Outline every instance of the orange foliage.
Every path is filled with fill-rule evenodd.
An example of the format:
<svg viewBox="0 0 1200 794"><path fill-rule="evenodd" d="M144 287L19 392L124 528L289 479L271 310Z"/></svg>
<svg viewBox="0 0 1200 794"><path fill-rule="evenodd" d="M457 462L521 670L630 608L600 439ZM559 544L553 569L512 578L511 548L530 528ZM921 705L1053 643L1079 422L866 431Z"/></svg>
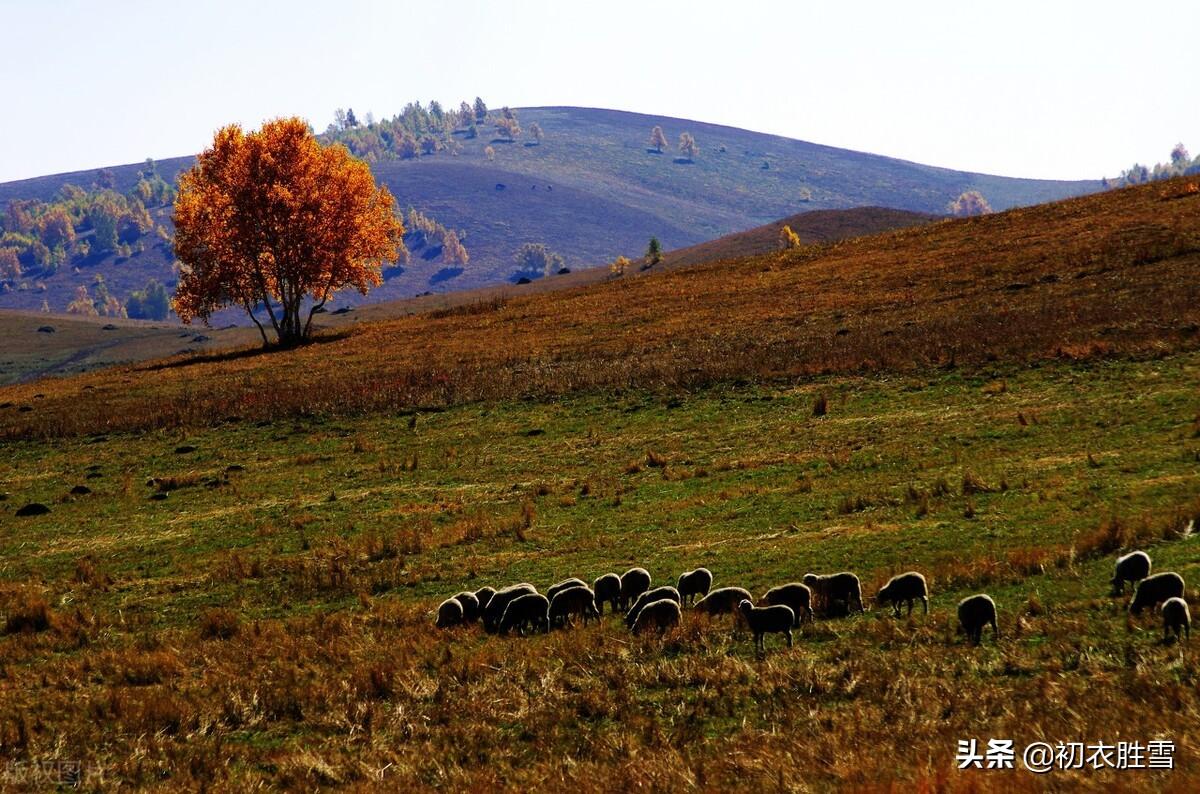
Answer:
<svg viewBox="0 0 1200 794"><path fill-rule="evenodd" d="M257 132L246 133L236 124L217 131L212 147L201 154L195 166L182 176L174 214L176 255L185 266L172 307L185 323L197 317L206 321L214 311L240 304L257 324L267 344L267 332L252 311L262 304L280 343L291 344L308 338L313 314L337 291L351 287L363 294L382 283L380 263L396 261L403 249L403 226L393 213L393 199L386 187L377 189L367 164L353 158L342 145L323 146L299 117L268 122ZM303 306L309 305L308 317L301 323Z"/></svg>

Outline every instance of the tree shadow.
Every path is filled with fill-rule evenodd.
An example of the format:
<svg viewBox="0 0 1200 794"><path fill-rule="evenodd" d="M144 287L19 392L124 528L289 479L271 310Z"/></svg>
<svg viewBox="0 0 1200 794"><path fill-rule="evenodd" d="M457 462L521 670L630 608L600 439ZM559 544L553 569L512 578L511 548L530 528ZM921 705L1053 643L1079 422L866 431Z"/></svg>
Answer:
<svg viewBox="0 0 1200 794"><path fill-rule="evenodd" d="M395 278L401 275L405 272L405 267L398 265L387 267L382 269L381 274L385 281Z"/></svg>
<svg viewBox="0 0 1200 794"><path fill-rule="evenodd" d="M651 147L645 149L646 153L658 155L662 155L664 153L657 149Z"/></svg>
<svg viewBox="0 0 1200 794"><path fill-rule="evenodd" d="M194 365L235 361L287 352L298 348L331 343L341 341L354 334L355 328L345 328L320 332L303 344L291 346L282 346L275 343L269 347L250 347L207 353L195 353L191 351L181 351L178 355L185 355L186 358L163 361L133 367L134 371L149 372L185 368Z"/></svg>
<svg viewBox="0 0 1200 794"><path fill-rule="evenodd" d="M439 284L455 278L461 275L465 270L461 267L444 267L429 278L429 284Z"/></svg>
<svg viewBox="0 0 1200 794"><path fill-rule="evenodd" d="M677 164L692 164L695 162L690 158L682 157L674 158L673 162Z"/></svg>

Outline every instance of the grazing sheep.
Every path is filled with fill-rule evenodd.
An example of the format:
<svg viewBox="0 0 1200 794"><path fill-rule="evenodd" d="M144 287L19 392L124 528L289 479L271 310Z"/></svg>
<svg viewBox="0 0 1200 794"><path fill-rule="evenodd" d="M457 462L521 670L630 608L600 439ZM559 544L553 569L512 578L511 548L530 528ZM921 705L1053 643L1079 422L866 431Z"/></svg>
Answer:
<svg viewBox="0 0 1200 794"><path fill-rule="evenodd" d="M1134 585L1141 580L1149 576L1151 569L1151 560L1148 554L1142 551L1135 551L1118 558L1114 576L1111 581L1112 589L1111 596L1115 597L1123 595L1125 582L1129 582Z"/></svg>
<svg viewBox="0 0 1200 794"><path fill-rule="evenodd" d="M993 629L993 639L998 641L998 627L996 605L992 598L985 594L977 594L968 597L959 602L957 612L961 630L966 633L969 639L976 645L981 644L983 628L990 624Z"/></svg>
<svg viewBox="0 0 1200 794"><path fill-rule="evenodd" d="M465 591L455 594L452 598L461 604L463 613L463 621L470 623L477 621L481 613L480 603L475 594L469 591Z"/></svg>
<svg viewBox="0 0 1200 794"><path fill-rule="evenodd" d="M491 597L483 614L483 623L485 630L489 633L494 633L502 619L510 602L524 595L537 593L533 585L526 583L522 583L499 590Z"/></svg>
<svg viewBox="0 0 1200 794"><path fill-rule="evenodd" d="M792 628L796 620L795 614L791 607L782 604L762 607L755 607L749 599L742 599L737 608L754 635L755 646L760 650L765 651L765 633L785 633L788 647L792 648Z"/></svg>
<svg viewBox="0 0 1200 794"><path fill-rule="evenodd" d="M648 604L661 599L669 599L681 604L681 596L677 589L669 585L651 589L639 595L627 612L625 618L626 625L631 628L636 621L639 612Z"/></svg>
<svg viewBox="0 0 1200 794"><path fill-rule="evenodd" d="M679 624L681 616L681 610L678 603L670 599L661 599L645 605L639 613L636 621L632 626L632 633L636 635L641 633L652 626L657 628L660 634Z"/></svg>
<svg viewBox="0 0 1200 794"><path fill-rule="evenodd" d="M545 596L535 593L529 593L519 596L508 603L498 627L499 634L505 634L515 629L523 636L527 628L532 627L535 631L539 629L545 633L549 631L549 601Z"/></svg>
<svg viewBox="0 0 1200 794"><path fill-rule="evenodd" d="M453 598L444 601L439 605L435 624L437 628L449 628L463 623L464 613L462 604Z"/></svg>
<svg viewBox="0 0 1200 794"><path fill-rule="evenodd" d="M593 617L598 620L600 616L597 610L593 591L585 586L576 586L560 590L550 601L549 616L550 626L567 625L572 615L581 614L585 627Z"/></svg>
<svg viewBox="0 0 1200 794"><path fill-rule="evenodd" d="M619 604L621 610L627 610L632 601L642 593L650 589L651 583L651 575L643 568L633 568L621 575L621 584Z"/></svg>
<svg viewBox="0 0 1200 794"><path fill-rule="evenodd" d="M559 592L570 587L575 587L579 586L588 587L587 583L580 579L572 577L557 583L549 587L544 595L552 602L555 596Z"/></svg>
<svg viewBox="0 0 1200 794"><path fill-rule="evenodd" d="M711 615L735 613L738 605L742 600L752 600L751 594L743 588L737 587L723 587L712 591L706 596L695 604L693 610Z"/></svg>
<svg viewBox="0 0 1200 794"><path fill-rule="evenodd" d="M713 578L711 572L707 569L702 567L695 570L682 573L678 580L678 591L684 604L693 604L697 596L702 598L708 594L711 587Z"/></svg>
<svg viewBox="0 0 1200 794"><path fill-rule="evenodd" d="M1130 613L1137 616L1145 608L1153 608L1173 597L1183 597L1185 585L1183 578L1177 573L1171 572L1164 572L1142 579L1137 586L1134 597L1129 607Z"/></svg>
<svg viewBox="0 0 1200 794"><path fill-rule="evenodd" d="M928 589L925 577L921 573L911 571L894 576L877 592L876 599L877 603L891 603L893 607L893 613L895 617L899 617L902 603L907 603L908 609L908 616L911 616L916 600L923 602L924 614L928 615Z"/></svg>
<svg viewBox="0 0 1200 794"><path fill-rule="evenodd" d="M601 615L603 614L603 608L605 603L609 604L613 612L617 612L620 599L621 585L621 577L614 573L607 573L597 578L593 584L596 604Z"/></svg>
<svg viewBox="0 0 1200 794"><path fill-rule="evenodd" d="M809 587L801 583L793 582L772 588L762 597L762 602L768 606L781 605L791 607L795 618L794 627L799 627L805 619L812 621L812 612L811 605L812 595Z"/></svg>
<svg viewBox="0 0 1200 794"><path fill-rule="evenodd" d="M1182 597L1173 597L1166 600L1161 608L1164 624L1164 643L1168 640L1173 631L1177 640L1184 638L1190 639L1190 614L1187 602Z"/></svg>
<svg viewBox="0 0 1200 794"><path fill-rule="evenodd" d="M480 614L482 615L486 609L491 598L496 593L495 589L489 586L485 586L474 593L479 603Z"/></svg>
<svg viewBox="0 0 1200 794"><path fill-rule="evenodd" d="M803 583L809 587L816 601L815 609L825 618L841 612L836 603L843 601L847 614L851 607L857 605L858 611L865 612L859 579L853 572L842 572L828 575L806 574L803 578Z"/></svg>

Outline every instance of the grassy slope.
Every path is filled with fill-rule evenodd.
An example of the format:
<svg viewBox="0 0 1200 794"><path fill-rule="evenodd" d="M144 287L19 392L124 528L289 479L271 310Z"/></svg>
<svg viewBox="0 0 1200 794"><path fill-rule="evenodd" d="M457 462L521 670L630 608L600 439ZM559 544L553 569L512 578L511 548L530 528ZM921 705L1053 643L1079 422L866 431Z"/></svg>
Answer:
<svg viewBox="0 0 1200 794"><path fill-rule="evenodd" d="M742 378L792 378L827 372L853 372L1116 353L1147 353L1171 346L1194 347L1200 337L1200 286L1193 277L1200 259L1199 194L1188 192L1185 179L978 218L934 224L840 243L665 272L522 298L492 301L371 324L306 348L263 355L247 353L100 373L55 384L31 412L0 411L0 433L10 437L83 433L207 423L230 415L252 418L399 409L519 396L543 397L592 389L679 388ZM17 387L0 392L6 401L26 404L35 388ZM289 388L279 387L278 368L291 372Z"/></svg>
<svg viewBox="0 0 1200 794"><path fill-rule="evenodd" d="M105 768L108 782L301 786L381 780L392 786L493 786L610 790L639 783L657 788L867 785L894 778L962 789L974 784L1026 786L1025 772L972 777L952 771L955 741L963 737L1069 740L1173 738L1179 745L1175 774L1130 773L1140 786L1179 786L1200 776L1193 731L1200 709L1196 660L1173 646L1159 646L1153 617L1126 626L1119 601L1105 598L1111 562L1088 539L1112 514L1157 532L1195 514L1199 356L1190 352L1153 361L988 368L977 372L819 379L798 387L713 388L672 400L637 392L617 398L582 396L551 403L487 403L408 418L383 415L352 420L282 422L76 441L9 443L0 472L11 505L36 498L52 505L51 516L7 521L0 543L0 617L42 596L51 604L55 629L0 637L0 758L50 758L58 742ZM813 570L854 569L871 590L892 571L916 567L932 577L932 614L906 623L875 614L806 627L791 652L771 640L763 658L725 622L694 619L666 639L633 639L610 617L601 627L522 640L432 629L429 614L440 598L464 587L596 575L643 563L661 583L698 564L755 593ZM985 589L1000 602L1002 641L972 650L952 634L954 600ZM1150 545L1157 568L1200 579L1195 538ZM242 627L232 640L202 638L210 608L231 609ZM1109 786L1127 778L1090 772L1056 780ZM965 496L960 485L969 472L994 491ZM829 397L828 417L811 416L818 392ZM86 483L93 494L68 498L69 487ZM648 450L667 465L648 466Z"/></svg>
<svg viewBox="0 0 1200 794"><path fill-rule="evenodd" d="M944 790L1031 787L1027 773L957 773L952 762L957 739L1175 740L1176 772L1076 772L1051 779L1062 786L1193 790L1200 771L1194 729L1200 716L1198 665L1185 648L1160 644L1153 616L1130 622L1106 590L1115 549L1149 547L1157 570L1179 570L1194 592L1200 573L1195 537L1176 536L1199 519L1200 397L1197 393L1195 199L1180 181L965 222L939 224L797 254L761 257L371 326L302 351L164 368L126 369L0 390L0 399L35 407L3 415L0 617L50 610L48 630L0 634L0 759L51 758L67 745L126 784L310 787L337 784L601 790L707 788L879 787L881 780ZM441 598L464 587L593 575L640 563L662 583L699 564L755 592L813 570L855 569L870 591L892 571L917 567L932 578L932 615L897 622L878 613L806 627L795 649L758 656L727 621L692 620L665 638L633 638L611 617L601 627L523 639L433 630L429 614ZM970 649L952 631L955 599L985 589L999 601L1002 641ZM51 515L17 520L11 510L34 499L51 505ZM265 387L281 363L298 373L285 391ZM828 416L812 416L818 394L828 396Z"/></svg>
<svg viewBox="0 0 1200 794"><path fill-rule="evenodd" d="M424 292L473 288L510 278L513 254L524 242L546 242L576 268L606 262L618 255L639 256L651 235L657 235L668 248L684 247L767 223L800 211L871 205L938 213L965 188L980 188L997 208L1037 203L1099 189L1099 183L1012 179L957 172L716 125L613 111L578 108L532 108L519 111L523 126L537 121L547 133L542 146L494 143L486 128L476 140L461 140L465 151L457 158L443 153L410 161L383 162L374 167L379 180L389 186L402 206L414 205L449 226L466 231L472 262L461 274L446 270L440 262L415 257L412 266L394 275L370 297L374 301L409 297ZM122 298L152 277L174 284L169 253L156 248L121 263L110 257L88 264L79 275L67 269L46 281L47 293L31 290L0 296L0 308L38 309L44 297L59 311L72 299L75 286L101 272ZM65 181L90 186L94 170L0 184L0 206L12 198L50 198ZM677 164L673 154L648 154L645 143L652 125L662 123L672 141L686 128L696 136L702 151L694 164ZM142 164L112 168L120 190L129 190ZM168 180L190 163L190 157L159 161L159 171ZM490 142L497 154L490 163L482 151ZM345 296L349 305L364 302L356 296Z"/></svg>

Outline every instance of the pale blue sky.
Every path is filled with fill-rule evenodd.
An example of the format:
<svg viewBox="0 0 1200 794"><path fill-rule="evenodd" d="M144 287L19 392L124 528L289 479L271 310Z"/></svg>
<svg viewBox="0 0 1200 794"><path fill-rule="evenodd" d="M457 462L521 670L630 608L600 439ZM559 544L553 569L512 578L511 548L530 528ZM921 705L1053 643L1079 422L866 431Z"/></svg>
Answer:
<svg viewBox="0 0 1200 794"><path fill-rule="evenodd" d="M1115 175L1130 163L1163 161L1178 140L1200 150L1200 57L1195 43L1197 8L1190 2L860 2L573 2L290 0L185 3L172 0L0 0L0 84L6 112L0 120L0 181L197 152L209 143L214 129L233 120L254 126L266 118L297 113L323 130L338 106L389 117L410 100L453 102L480 95L492 106L572 105L606 107L704 120L960 169L1027 177L1084 178Z"/></svg>

